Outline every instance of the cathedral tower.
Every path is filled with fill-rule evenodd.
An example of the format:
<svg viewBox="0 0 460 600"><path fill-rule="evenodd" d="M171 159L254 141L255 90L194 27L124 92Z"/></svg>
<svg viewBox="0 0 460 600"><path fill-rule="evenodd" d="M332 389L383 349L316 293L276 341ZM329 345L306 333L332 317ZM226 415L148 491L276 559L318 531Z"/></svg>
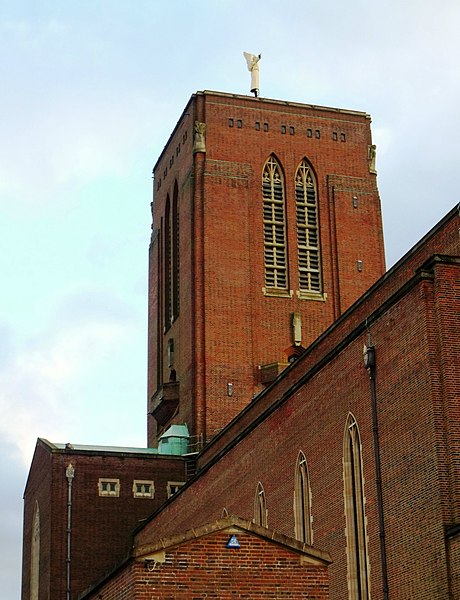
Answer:
<svg viewBox="0 0 460 600"><path fill-rule="evenodd" d="M360 112L206 91L193 94L155 166L152 234L149 277L148 444L153 446L170 425L187 423L191 435L204 441L220 430L341 314L384 273L383 236L369 114Z"/></svg>

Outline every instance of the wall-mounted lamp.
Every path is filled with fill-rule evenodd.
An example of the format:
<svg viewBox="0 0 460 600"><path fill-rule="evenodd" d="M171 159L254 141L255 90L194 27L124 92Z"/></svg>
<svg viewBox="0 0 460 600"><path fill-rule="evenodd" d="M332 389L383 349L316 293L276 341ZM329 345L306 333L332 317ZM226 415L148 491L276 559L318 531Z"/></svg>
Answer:
<svg viewBox="0 0 460 600"><path fill-rule="evenodd" d="M358 208L358 198L355 194L352 199L353 201L353 208Z"/></svg>
<svg viewBox="0 0 460 600"><path fill-rule="evenodd" d="M229 397L233 396L233 383L227 383L227 396Z"/></svg>
<svg viewBox="0 0 460 600"><path fill-rule="evenodd" d="M363 359L364 367L369 370L369 369L373 369L375 365L375 350L374 346L368 346L364 345L363 352Z"/></svg>

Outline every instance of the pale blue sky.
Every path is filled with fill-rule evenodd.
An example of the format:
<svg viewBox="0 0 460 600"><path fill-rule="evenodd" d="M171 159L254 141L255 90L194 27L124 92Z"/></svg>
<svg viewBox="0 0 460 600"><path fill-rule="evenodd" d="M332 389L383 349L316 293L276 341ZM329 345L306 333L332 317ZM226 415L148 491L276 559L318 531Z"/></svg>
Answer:
<svg viewBox="0 0 460 600"><path fill-rule="evenodd" d="M247 94L250 80L242 52L263 53L260 68L261 96L366 111L372 114L388 260L390 265L460 200L456 179L460 163L458 107L460 103L460 4L455 0L389 0L373 3L363 0L266 0L262 3L221 0L43 1L0 0L0 275L0 371L1 443L0 580L4 600L19 598L22 493L37 436L57 442L145 445L146 381L146 312L147 252L150 229L151 169L190 95L197 90L208 89Z"/></svg>

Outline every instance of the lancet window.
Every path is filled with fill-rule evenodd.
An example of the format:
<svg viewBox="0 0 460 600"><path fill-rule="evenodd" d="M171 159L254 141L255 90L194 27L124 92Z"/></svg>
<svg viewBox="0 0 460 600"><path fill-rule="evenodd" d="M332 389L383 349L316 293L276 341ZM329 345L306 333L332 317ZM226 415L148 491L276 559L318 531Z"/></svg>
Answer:
<svg viewBox="0 0 460 600"><path fill-rule="evenodd" d="M179 315L179 223L178 192L177 180L174 187L172 204L168 193L165 207L164 226L164 327L166 331Z"/></svg>
<svg viewBox="0 0 460 600"><path fill-rule="evenodd" d="M263 212L264 232L265 287L269 289L275 289L288 290L287 250L286 235L286 214L284 180L280 165L272 154L265 164L262 177Z"/></svg>
<svg viewBox="0 0 460 600"><path fill-rule="evenodd" d="M296 465L294 485L294 506L295 528L295 535L297 539L310 545L313 545L313 537L311 507L311 493L308 468L306 458L303 452L299 452Z"/></svg>
<svg viewBox="0 0 460 600"><path fill-rule="evenodd" d="M295 178L296 217L298 258L299 280L299 292L312 292L317 293L321 292L320 250L318 220L317 186L315 178L309 163L304 159L298 167Z"/></svg>
<svg viewBox="0 0 460 600"><path fill-rule="evenodd" d="M254 500L254 522L259 525L264 527L268 527L268 517L266 499L265 492L263 487L260 481L257 486L256 492Z"/></svg>
<svg viewBox="0 0 460 600"><path fill-rule="evenodd" d="M31 554L30 573L30 600L38 600L39 594L39 581L40 559L40 514L38 502L36 502L35 507L32 526Z"/></svg>
<svg viewBox="0 0 460 600"><path fill-rule="evenodd" d="M172 245L172 285L173 289L172 294L172 314L174 320L179 316L180 268L179 239L179 220L178 197L178 186L176 181L174 186L172 210L172 221L171 225Z"/></svg>
<svg viewBox="0 0 460 600"><path fill-rule="evenodd" d="M165 213L164 258L164 324L165 330L169 329L172 321L172 248L171 215L171 206L169 193L166 200Z"/></svg>
<svg viewBox="0 0 460 600"><path fill-rule="evenodd" d="M346 526L348 580L349 600L366 600L370 599L369 578L369 570L365 508L364 483L362 461L362 450L359 429L354 416L350 413L347 420L344 435L343 451L344 487L344 495Z"/></svg>

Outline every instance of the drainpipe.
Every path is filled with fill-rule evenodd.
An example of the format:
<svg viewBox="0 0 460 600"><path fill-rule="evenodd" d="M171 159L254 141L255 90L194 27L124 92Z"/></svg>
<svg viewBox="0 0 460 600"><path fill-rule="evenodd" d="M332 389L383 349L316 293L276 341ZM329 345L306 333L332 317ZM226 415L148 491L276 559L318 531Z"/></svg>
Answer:
<svg viewBox="0 0 460 600"><path fill-rule="evenodd" d="M376 364L375 347L365 345L363 355L364 365L368 372L369 376L373 427L374 457L375 462L379 529L380 546L382 581L382 591L384 600L389 600L389 595L386 552L383 502L381 468L379 442L378 416L377 411L376 380Z"/></svg>
<svg viewBox="0 0 460 600"><path fill-rule="evenodd" d="M71 582L71 532L72 510L72 485L75 472L75 469L70 462L66 469L67 487L67 526L66 530L67 536L67 545L66 568L66 600L70 600L71 588L70 584Z"/></svg>

